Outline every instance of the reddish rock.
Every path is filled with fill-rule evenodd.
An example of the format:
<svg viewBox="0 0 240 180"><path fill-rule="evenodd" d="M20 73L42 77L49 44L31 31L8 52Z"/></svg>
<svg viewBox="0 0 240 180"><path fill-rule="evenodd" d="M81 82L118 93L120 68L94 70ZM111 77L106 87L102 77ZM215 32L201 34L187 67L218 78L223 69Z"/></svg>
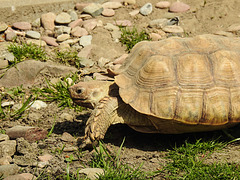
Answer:
<svg viewBox="0 0 240 180"><path fill-rule="evenodd" d="M83 24L83 20L82 19L78 19L70 23L69 24L68 26L72 28L75 28L77 26L81 26Z"/></svg>
<svg viewBox="0 0 240 180"><path fill-rule="evenodd" d="M89 20L83 21L83 27L89 32L94 29L97 25L97 20L95 19L91 19Z"/></svg>
<svg viewBox="0 0 240 180"><path fill-rule="evenodd" d="M166 9L164 8L169 8L171 4L169 1L161 1L157 3L156 3L155 7L157 8Z"/></svg>
<svg viewBox="0 0 240 180"><path fill-rule="evenodd" d="M46 138L48 132L45 130L37 127L21 126L15 126L11 128L6 130L6 134L11 138L9 139L14 139L22 137L28 141L30 142L34 142Z"/></svg>
<svg viewBox="0 0 240 180"><path fill-rule="evenodd" d="M58 46L59 45L56 41L56 39L48 36L43 36L41 39L45 41L48 45L54 46Z"/></svg>
<svg viewBox="0 0 240 180"><path fill-rule="evenodd" d="M78 26L74 28L73 28L71 32L72 35L76 37L80 37L85 35L89 35L88 34L87 30Z"/></svg>
<svg viewBox="0 0 240 180"><path fill-rule="evenodd" d="M48 154L46 154L42 156L38 156L39 161L44 162L46 162L52 159L52 155Z"/></svg>
<svg viewBox="0 0 240 180"><path fill-rule="evenodd" d="M112 9L105 9L102 11L102 15L106 17L111 17L115 15L115 11Z"/></svg>
<svg viewBox="0 0 240 180"><path fill-rule="evenodd" d="M176 13L185 12L189 10L190 8L190 6L182 2L174 2L174 4L173 2L169 8L169 11L172 12Z"/></svg>
<svg viewBox="0 0 240 180"><path fill-rule="evenodd" d="M80 11L81 12L82 12L84 8L90 4L91 3L77 3L75 7L76 7L76 9Z"/></svg>
<svg viewBox="0 0 240 180"><path fill-rule="evenodd" d="M32 27L30 23L28 22L15 22L15 24L14 22L12 26L17 29L24 30L30 30Z"/></svg>
<svg viewBox="0 0 240 180"><path fill-rule="evenodd" d="M55 27L55 22L54 24L56 16L54 13L50 12L49 13L43 14L42 14L41 18L41 22L44 28L44 29L53 31Z"/></svg>
<svg viewBox="0 0 240 180"><path fill-rule="evenodd" d="M112 24L119 26L132 26L132 25L131 21L127 20L118 20L116 21Z"/></svg>

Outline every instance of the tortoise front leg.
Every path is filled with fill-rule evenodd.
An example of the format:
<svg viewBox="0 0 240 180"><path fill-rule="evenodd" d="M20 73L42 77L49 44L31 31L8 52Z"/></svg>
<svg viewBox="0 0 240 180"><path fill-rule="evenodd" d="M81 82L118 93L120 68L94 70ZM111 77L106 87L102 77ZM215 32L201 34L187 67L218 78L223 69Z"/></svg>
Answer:
<svg viewBox="0 0 240 180"><path fill-rule="evenodd" d="M104 97L99 103L92 113L86 124L84 140L80 146L80 148L83 148L87 146L92 145L93 142L103 139L110 125L114 123L116 119L117 109L119 106L119 98L117 97Z"/></svg>

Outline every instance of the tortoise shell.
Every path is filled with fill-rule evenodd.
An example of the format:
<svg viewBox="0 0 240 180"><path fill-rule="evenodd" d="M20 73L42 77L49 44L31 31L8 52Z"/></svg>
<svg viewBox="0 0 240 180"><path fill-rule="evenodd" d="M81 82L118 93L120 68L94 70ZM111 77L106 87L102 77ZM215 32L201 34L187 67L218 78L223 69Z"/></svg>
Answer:
<svg viewBox="0 0 240 180"><path fill-rule="evenodd" d="M188 124L190 129L195 125L198 125L206 130L206 126L218 126L218 128L210 128L209 130L219 129L223 127L240 122L240 38L235 38L223 37L215 35L201 35L191 38L183 38L173 37L165 40L154 42L140 42L133 48L131 54L121 68L121 73L115 77L115 81L119 88L119 92L120 96L125 103L129 105L140 114L148 115L156 127L161 129L159 132L174 133L174 130L165 130L175 123L180 124L178 128L181 132L197 131L199 130L184 130L184 126Z"/></svg>

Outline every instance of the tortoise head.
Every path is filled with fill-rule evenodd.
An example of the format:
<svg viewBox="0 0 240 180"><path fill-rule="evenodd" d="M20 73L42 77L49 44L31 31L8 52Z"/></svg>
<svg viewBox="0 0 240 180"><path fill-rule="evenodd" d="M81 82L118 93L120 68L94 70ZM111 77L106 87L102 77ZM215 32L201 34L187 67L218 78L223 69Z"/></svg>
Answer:
<svg viewBox="0 0 240 180"><path fill-rule="evenodd" d="M79 83L74 85L69 88L70 95L72 99L75 103L84 107L93 108L97 105L100 100L109 95L111 89L110 87L115 83L111 81L100 81L92 80L94 81L84 82L79 82Z"/></svg>

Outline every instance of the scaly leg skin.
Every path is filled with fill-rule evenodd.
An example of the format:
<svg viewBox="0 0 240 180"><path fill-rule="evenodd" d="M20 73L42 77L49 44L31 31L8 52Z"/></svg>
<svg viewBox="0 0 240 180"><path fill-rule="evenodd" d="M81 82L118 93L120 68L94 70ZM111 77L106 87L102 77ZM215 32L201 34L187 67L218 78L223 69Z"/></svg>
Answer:
<svg viewBox="0 0 240 180"><path fill-rule="evenodd" d="M104 97L99 103L95 109L92 113L86 124L84 140L80 146L80 148L91 147L93 143L104 138L106 132L110 125L113 124L114 120L113 115L118 111L116 111L119 106L119 101L122 101L117 97Z"/></svg>

